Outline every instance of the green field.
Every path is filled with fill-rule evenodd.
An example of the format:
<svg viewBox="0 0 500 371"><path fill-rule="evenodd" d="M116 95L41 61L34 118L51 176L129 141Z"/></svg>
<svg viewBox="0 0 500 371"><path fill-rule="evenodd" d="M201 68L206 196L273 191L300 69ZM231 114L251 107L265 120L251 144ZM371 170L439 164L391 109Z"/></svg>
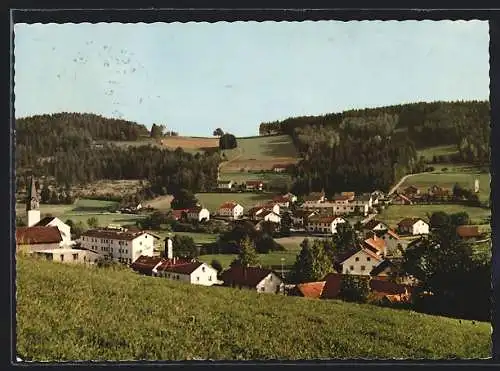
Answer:
<svg viewBox="0 0 500 371"><path fill-rule="evenodd" d="M70 218L74 222L86 222L89 218L94 217L98 220L99 226L106 226L110 224L134 224L138 220L146 216L142 215L112 213L107 211L108 208L117 204L116 202L87 199L79 199L72 205L52 205L40 204L41 218L50 214L51 215L60 218L63 222ZM26 213L24 204L16 204L16 215L25 218Z"/></svg>
<svg viewBox="0 0 500 371"><path fill-rule="evenodd" d="M490 196L490 186L491 178L489 173L481 173L465 167L454 169L450 169L446 172L438 171L442 168L440 166L435 173L422 173L413 175L407 178L400 188L403 189L409 185L413 185L419 188L424 192L433 185L437 185L451 190L456 183L465 188L474 189L474 183L476 178L479 179L479 197L481 201L488 201Z"/></svg>
<svg viewBox="0 0 500 371"><path fill-rule="evenodd" d="M297 151L289 135L277 135L275 136L260 136L244 138L237 138L237 148L229 151L225 151L228 159L230 159L238 156L242 159L269 160L278 157L288 157L297 158L298 156Z"/></svg>
<svg viewBox="0 0 500 371"><path fill-rule="evenodd" d="M421 149L417 151L417 154L419 158L422 156L428 161L432 161L433 157L434 156L447 155L451 155L457 153L458 153L458 149L456 145L444 145L440 146L437 146L425 148Z"/></svg>
<svg viewBox="0 0 500 371"><path fill-rule="evenodd" d="M267 254L258 254L259 259L259 263L262 267L266 268L272 266L280 266L282 262L281 259L284 258L283 264L285 269L289 268L290 266L294 264L297 256L297 251L281 251L277 252L271 252ZM210 264L213 259L217 260L221 263L224 268L228 268L230 264L238 255L232 254L209 254L207 255L201 255L199 259Z"/></svg>
<svg viewBox="0 0 500 371"><path fill-rule="evenodd" d="M247 209L256 205L256 204L271 200L274 196L274 194L266 193L197 193L196 197L204 207L208 209L211 212L217 211L221 204L227 201L234 201L238 203Z"/></svg>
<svg viewBox="0 0 500 371"><path fill-rule="evenodd" d="M450 214L464 211L468 213L471 219L472 224L487 224L485 220L491 216L491 210L477 207L447 204L436 204L432 205L391 205L380 213L375 219L383 221L392 227L396 227L397 225L402 219L410 217L420 217L427 221L427 214L431 214L438 211L443 211Z"/></svg>
<svg viewBox="0 0 500 371"><path fill-rule="evenodd" d="M107 270L91 267L61 264L19 256L17 260L16 354L24 360L48 361L83 360L181 360L198 359L231 360L287 359L394 358L446 359L453 358L485 358L491 356L491 324L453 319L367 305L351 304L335 300L313 300L218 287L201 287L159 278L142 276L123 270Z"/></svg>

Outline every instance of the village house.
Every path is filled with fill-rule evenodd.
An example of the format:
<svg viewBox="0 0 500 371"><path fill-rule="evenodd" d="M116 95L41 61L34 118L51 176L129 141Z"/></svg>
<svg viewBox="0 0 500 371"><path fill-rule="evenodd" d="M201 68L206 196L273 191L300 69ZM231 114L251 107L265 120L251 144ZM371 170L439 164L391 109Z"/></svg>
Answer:
<svg viewBox="0 0 500 371"><path fill-rule="evenodd" d="M171 211L172 218L177 221L187 219L188 215L189 209L175 209Z"/></svg>
<svg viewBox="0 0 500 371"><path fill-rule="evenodd" d="M320 233L337 234L337 225L340 223L344 223L347 221L341 217L331 216L314 216L309 218L307 223L306 230L310 233Z"/></svg>
<svg viewBox="0 0 500 371"><path fill-rule="evenodd" d="M317 212L310 211L301 209L297 209L292 213L291 217L293 226L299 228L303 228L307 225L309 218L313 217L313 216L317 215Z"/></svg>
<svg viewBox="0 0 500 371"><path fill-rule="evenodd" d="M221 273L221 279L224 283L225 286L255 290L260 293L278 293L283 290L283 281L276 273L271 270L258 267L249 267L233 266Z"/></svg>
<svg viewBox="0 0 500 371"><path fill-rule="evenodd" d="M271 210L264 210L263 212L258 215L258 218L264 221L267 221L279 224L280 222L281 224L281 218L279 214L277 214Z"/></svg>
<svg viewBox="0 0 500 371"><path fill-rule="evenodd" d="M402 194L396 194L390 199L390 203L396 205L412 205L413 203L413 201L409 198L406 196Z"/></svg>
<svg viewBox="0 0 500 371"><path fill-rule="evenodd" d="M408 242L401 239L399 235L391 229L387 229L384 233L379 235L379 239L380 238L384 241L386 248L386 256L401 256L402 252L406 247Z"/></svg>
<svg viewBox="0 0 500 371"><path fill-rule="evenodd" d="M365 275L369 275L373 268L374 268L384 259L374 252L366 248L357 248L350 251L338 257L337 271L346 274Z"/></svg>
<svg viewBox="0 0 500 371"><path fill-rule="evenodd" d="M383 259L379 264L374 267L370 273L370 276L374 277L380 280L389 280L391 276L397 273L394 263L393 263L388 259Z"/></svg>
<svg viewBox="0 0 500 371"><path fill-rule="evenodd" d="M264 184L262 181L256 180L249 180L251 181L246 181L245 186L246 190L249 191L262 191L263 189Z"/></svg>
<svg viewBox="0 0 500 371"><path fill-rule="evenodd" d="M67 246L71 245L71 227L56 217L47 216L43 218L33 226L38 227L57 227L61 233L62 241L62 245Z"/></svg>
<svg viewBox="0 0 500 371"><path fill-rule="evenodd" d="M173 261L167 260L162 261L160 264L153 269L153 275L169 279L192 284L207 286L211 286L218 283L217 274L218 272L212 267L205 263L197 261L183 262L179 262L173 259Z"/></svg>
<svg viewBox="0 0 500 371"><path fill-rule="evenodd" d="M258 219L258 215L259 215L266 209L262 206L251 207L247 212L247 216L252 220L256 220Z"/></svg>
<svg viewBox="0 0 500 371"><path fill-rule="evenodd" d="M192 208L187 211L187 216L188 220L192 220L200 222L207 221L209 221L210 217L210 213L209 210L200 206L199 206Z"/></svg>
<svg viewBox="0 0 500 371"><path fill-rule="evenodd" d="M217 183L217 188L220 190L225 191L229 191L233 189L234 183L232 180L219 180Z"/></svg>
<svg viewBox="0 0 500 371"><path fill-rule="evenodd" d="M360 195L356 195L348 202L350 203L354 206L356 210L362 214L367 214L369 210L371 210L373 206L373 198L371 194L362 194Z"/></svg>
<svg viewBox="0 0 500 371"><path fill-rule="evenodd" d="M420 218L405 218L398 223L398 230L400 234L407 235L421 235L429 233L429 224L424 221Z"/></svg>
<svg viewBox="0 0 500 371"><path fill-rule="evenodd" d="M33 252L37 255L43 257L47 260L56 262L67 263L94 264L98 262L100 255L92 251L84 249L64 248L55 248Z"/></svg>
<svg viewBox="0 0 500 371"><path fill-rule="evenodd" d="M140 255L150 256L154 256L154 250L155 240L159 240L159 237L151 233L142 231L133 232L123 229L92 229L83 233L80 239L80 245L84 248L98 253L106 259L114 260L123 263L132 264Z"/></svg>
<svg viewBox="0 0 500 371"><path fill-rule="evenodd" d="M318 282L313 282L301 283L296 285L289 291L287 295L292 296L297 296L306 298L310 298L319 299L323 291L326 281L316 281Z"/></svg>
<svg viewBox="0 0 500 371"><path fill-rule="evenodd" d="M219 216L231 218L235 220L240 218L243 214L244 212L244 208L239 204L233 201L223 203L218 210L218 214Z"/></svg>
<svg viewBox="0 0 500 371"><path fill-rule="evenodd" d="M471 241L475 241L479 240L484 237L484 234L479 231L479 226L469 225L461 225L456 228L456 232L458 236L459 237L463 240Z"/></svg>
<svg viewBox="0 0 500 371"><path fill-rule="evenodd" d="M60 231L57 227L49 227L40 226L36 227L16 227L16 246L18 250L30 253L31 252L55 249L60 248L63 240Z"/></svg>
<svg viewBox="0 0 500 371"><path fill-rule="evenodd" d="M376 232L380 233L389 229L387 225L384 223L380 221L375 219L371 219L366 223L362 226L362 230L365 236L371 232Z"/></svg>
<svg viewBox="0 0 500 371"><path fill-rule="evenodd" d="M367 235L368 238L363 241L363 247L369 250L370 250L380 256L385 256L386 254L386 249L385 240L377 236L376 232L371 231Z"/></svg>
<svg viewBox="0 0 500 371"><path fill-rule="evenodd" d="M281 210L280 205L276 203L271 201L263 205L265 209L266 209L270 210L279 215Z"/></svg>
<svg viewBox="0 0 500 371"><path fill-rule="evenodd" d="M152 276L154 270L165 260L161 257L157 256L150 256L140 255L129 267L138 273L149 276Z"/></svg>
<svg viewBox="0 0 500 371"><path fill-rule="evenodd" d="M403 193L405 196L410 197L410 198L420 194L420 190L416 187L412 185L408 186L409 187L404 188Z"/></svg>
<svg viewBox="0 0 500 371"><path fill-rule="evenodd" d="M292 202L289 198L282 195L278 195L273 198L273 202L281 207L285 208L289 208Z"/></svg>
<svg viewBox="0 0 500 371"><path fill-rule="evenodd" d="M325 201L325 193L323 192L313 192L308 195L304 196L303 197L303 202L304 200L302 207L307 207L314 206Z"/></svg>

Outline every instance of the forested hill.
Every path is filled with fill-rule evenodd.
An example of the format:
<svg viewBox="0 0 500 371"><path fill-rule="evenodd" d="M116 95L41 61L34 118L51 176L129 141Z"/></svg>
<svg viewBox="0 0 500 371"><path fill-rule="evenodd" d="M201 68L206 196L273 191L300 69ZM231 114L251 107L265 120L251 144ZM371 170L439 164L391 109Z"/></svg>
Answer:
<svg viewBox="0 0 500 371"><path fill-rule="evenodd" d="M373 120L378 117L388 115L396 117L395 132L407 132L410 140L415 144L416 148L450 144L465 145L461 142L472 133L489 147L490 106L488 101L465 101L445 102L440 101L428 103L424 102L355 110L350 110L339 113L331 113L319 116L310 116L294 117L279 121L261 123L259 129L260 135L275 134L288 134L294 136L296 128L303 128L307 126L326 126L338 129L345 120L357 119L362 120Z"/></svg>
<svg viewBox="0 0 500 371"><path fill-rule="evenodd" d="M16 144L28 147L33 151L42 154L47 151L53 152L53 145L61 146L74 145L77 137L86 144L93 140L125 140L132 141L137 139L143 135L149 135L149 131L144 125L140 125L134 122L119 119L107 118L99 115L87 113L74 113L62 112L62 113L38 115L29 117L21 118L16 120Z"/></svg>

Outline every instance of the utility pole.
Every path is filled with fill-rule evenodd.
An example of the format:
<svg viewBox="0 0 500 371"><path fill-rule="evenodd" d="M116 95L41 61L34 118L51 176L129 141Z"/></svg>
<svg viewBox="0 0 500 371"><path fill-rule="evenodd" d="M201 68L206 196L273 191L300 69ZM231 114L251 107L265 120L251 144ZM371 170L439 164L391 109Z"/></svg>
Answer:
<svg viewBox="0 0 500 371"><path fill-rule="evenodd" d="M284 279L284 262L285 258L282 257L280 260L281 260L281 273L283 288L283 295L285 294Z"/></svg>

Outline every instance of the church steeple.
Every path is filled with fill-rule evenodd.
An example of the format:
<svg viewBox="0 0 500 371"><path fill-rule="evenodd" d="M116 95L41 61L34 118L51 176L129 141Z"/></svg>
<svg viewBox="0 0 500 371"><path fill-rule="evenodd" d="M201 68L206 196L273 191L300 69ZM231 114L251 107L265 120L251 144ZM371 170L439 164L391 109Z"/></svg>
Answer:
<svg viewBox="0 0 500 371"><path fill-rule="evenodd" d="M28 228L38 223L40 219L39 200L36 188L35 178L32 175L29 188L27 193L26 206L27 216L27 220Z"/></svg>
<svg viewBox="0 0 500 371"><path fill-rule="evenodd" d="M31 180L29 188L27 193L26 208L27 211L34 210L39 210L39 201L38 194L36 189L36 185L34 176L31 176Z"/></svg>

